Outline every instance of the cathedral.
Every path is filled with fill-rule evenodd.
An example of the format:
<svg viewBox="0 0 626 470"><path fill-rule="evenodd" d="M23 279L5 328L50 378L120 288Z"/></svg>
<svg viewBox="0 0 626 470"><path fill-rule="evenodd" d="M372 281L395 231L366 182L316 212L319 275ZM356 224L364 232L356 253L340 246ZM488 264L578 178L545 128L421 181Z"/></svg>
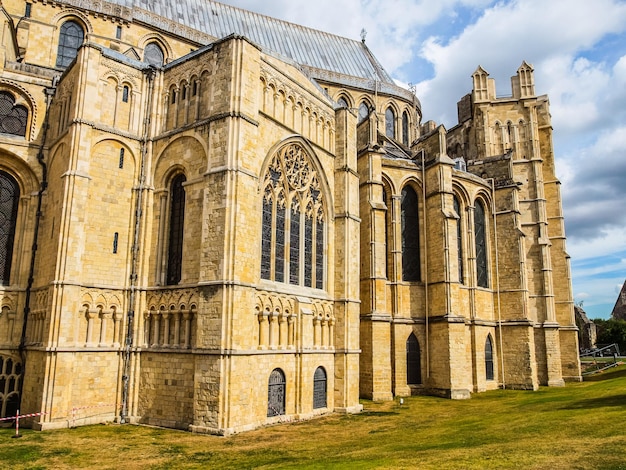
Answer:
<svg viewBox="0 0 626 470"><path fill-rule="evenodd" d="M397 85L363 40L348 39L208 0L3 0L0 57L0 417L37 413L23 423L41 430L103 422L140 423L225 436L269 424L361 410L360 398L380 401L424 393L458 400L496 388L534 390L581 379L577 335L559 181L556 177L548 97L536 94L532 66L524 61L512 77L509 96L497 96L494 80L479 65L468 81L468 94L458 100L458 124L449 129L425 119L416 93Z"/></svg>

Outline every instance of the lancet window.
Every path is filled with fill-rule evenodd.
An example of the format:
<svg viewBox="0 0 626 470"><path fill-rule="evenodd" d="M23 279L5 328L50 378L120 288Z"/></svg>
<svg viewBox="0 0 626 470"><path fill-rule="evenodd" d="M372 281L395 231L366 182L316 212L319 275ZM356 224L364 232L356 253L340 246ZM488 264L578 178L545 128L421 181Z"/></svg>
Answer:
<svg viewBox="0 0 626 470"><path fill-rule="evenodd" d="M394 110L390 107L388 107L385 113L385 130L386 136L391 138L395 138L395 119L396 119Z"/></svg>
<svg viewBox="0 0 626 470"><path fill-rule="evenodd" d="M462 222L461 207L458 198L455 196L453 200L454 205L454 209L456 213L459 217L456 221L456 228L457 250L458 269L459 283L464 284L463 258L463 251L462 228Z"/></svg>
<svg viewBox="0 0 626 470"><path fill-rule="evenodd" d="M409 186L402 189L401 198L401 222L402 244L402 277L404 281L420 281L420 262L419 239L418 198L414 190Z"/></svg>
<svg viewBox="0 0 626 470"><path fill-rule="evenodd" d="M263 182L262 243L261 270L261 278L271 280L321 289L324 284L324 269L325 263L324 250L326 233L325 228L324 202L318 177L304 148L298 144L291 144L284 147L272 158Z"/></svg>
<svg viewBox="0 0 626 470"><path fill-rule="evenodd" d="M84 32L81 26L76 21L67 21L61 26L59 36L59 42L57 52L56 68L65 68L73 61L77 54L78 49L82 44L84 40Z"/></svg>
<svg viewBox="0 0 626 470"><path fill-rule="evenodd" d="M421 373L421 363L419 343L415 335L411 333L406 342L406 355L407 377L407 384L412 385L422 384Z"/></svg>
<svg viewBox="0 0 626 470"><path fill-rule="evenodd" d="M491 335L488 335L485 344L485 358L486 380L494 380L494 372L493 353L493 349Z"/></svg>
<svg viewBox="0 0 626 470"><path fill-rule="evenodd" d="M16 227L17 213L19 198L19 188L17 182L8 174L0 171L0 276L2 276L0 280L0 285L8 285L10 281L10 275Z"/></svg>
<svg viewBox="0 0 626 470"><path fill-rule="evenodd" d="M474 216L476 256L477 285L481 287L488 287L487 247L486 246L486 233L485 210L482 202L476 201L475 205Z"/></svg>
<svg viewBox="0 0 626 470"><path fill-rule="evenodd" d="M181 281L182 269L183 239L184 231L185 195L183 183L187 180L183 174L179 174L172 180L170 191L170 214L169 237L168 254L167 277L167 285L173 285L177 284Z"/></svg>

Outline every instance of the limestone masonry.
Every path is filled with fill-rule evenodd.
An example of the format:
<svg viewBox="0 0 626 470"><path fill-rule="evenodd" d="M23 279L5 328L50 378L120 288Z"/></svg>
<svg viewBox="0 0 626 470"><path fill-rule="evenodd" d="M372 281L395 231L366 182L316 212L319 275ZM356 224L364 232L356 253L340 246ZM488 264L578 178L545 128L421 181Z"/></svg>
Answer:
<svg viewBox="0 0 626 470"><path fill-rule="evenodd" d="M495 83L480 66L472 76L473 90L458 102L459 123L450 130L425 119L415 93L397 86L365 44L206 0L3 0L0 57L0 416L44 412L24 424L48 429L115 420L226 435L265 425L333 412L360 412L359 397L382 401L413 394L433 394L458 400L497 387L534 390L581 378L559 181L555 173L548 97L535 94L533 67L524 61L511 79L511 96L496 98Z"/></svg>

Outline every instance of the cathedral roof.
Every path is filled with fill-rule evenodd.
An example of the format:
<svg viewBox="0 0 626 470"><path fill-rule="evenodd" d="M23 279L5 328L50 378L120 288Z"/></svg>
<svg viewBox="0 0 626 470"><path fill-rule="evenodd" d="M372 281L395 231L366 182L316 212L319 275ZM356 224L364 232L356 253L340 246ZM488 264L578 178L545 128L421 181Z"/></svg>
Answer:
<svg viewBox="0 0 626 470"><path fill-rule="evenodd" d="M155 28L205 44L232 34L244 36L264 49L278 54L306 67L377 82L379 87L385 84L395 86L392 79L362 41L353 40L209 0L91 0L61 0L57 2L121 17L129 21L138 21Z"/></svg>

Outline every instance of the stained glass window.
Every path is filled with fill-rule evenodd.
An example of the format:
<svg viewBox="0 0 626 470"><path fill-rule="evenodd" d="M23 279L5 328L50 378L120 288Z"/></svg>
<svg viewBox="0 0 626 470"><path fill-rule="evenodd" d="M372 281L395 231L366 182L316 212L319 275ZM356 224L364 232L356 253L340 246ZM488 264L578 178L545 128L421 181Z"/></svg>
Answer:
<svg viewBox="0 0 626 470"><path fill-rule="evenodd" d="M305 218L304 239L304 285L308 287L312 287L313 263L313 214L310 214L308 210Z"/></svg>
<svg viewBox="0 0 626 470"><path fill-rule="evenodd" d="M485 358L486 380L494 380L494 370L493 355L493 351L491 335L488 335L485 344Z"/></svg>
<svg viewBox="0 0 626 470"><path fill-rule="evenodd" d="M270 417L284 415L285 413L285 402L286 382L284 372L280 369L274 369L270 375L268 385L268 403L267 416Z"/></svg>
<svg viewBox="0 0 626 470"><path fill-rule="evenodd" d="M401 225L402 247L402 277L404 281L420 281L420 261L419 238L418 201L416 193L411 187L407 186L402 190L401 197Z"/></svg>
<svg viewBox="0 0 626 470"><path fill-rule="evenodd" d="M179 174L172 181L170 192L170 215L169 238L168 257L167 284L171 285L177 284L181 281L182 269L183 239L184 231L185 195L183 184L186 180L183 174Z"/></svg>
<svg viewBox="0 0 626 470"><path fill-rule="evenodd" d="M394 110L390 107L388 107L385 113L385 132L386 136L391 138L395 138L395 114Z"/></svg>
<svg viewBox="0 0 626 470"><path fill-rule="evenodd" d="M272 228L272 217L273 207L271 193L267 187L263 202L262 229L261 277L264 279L271 279L271 257L272 237L273 233Z"/></svg>
<svg viewBox="0 0 626 470"><path fill-rule="evenodd" d="M475 234L476 256L477 284L481 287L488 287L487 251L486 246L486 236L485 211L482 202L476 200L474 215Z"/></svg>
<svg viewBox="0 0 626 470"><path fill-rule="evenodd" d="M144 52L144 62L157 67L161 67L164 62L164 54L160 46L153 42L145 46Z"/></svg>
<svg viewBox="0 0 626 470"><path fill-rule="evenodd" d="M323 408L327 407L327 376L325 371L323 367L318 367L314 374L314 383L313 406L314 409Z"/></svg>
<svg viewBox="0 0 626 470"><path fill-rule="evenodd" d="M15 104L15 100L12 94L7 92L0 92L0 132L14 135L25 136L28 116L28 111L24 106Z"/></svg>
<svg viewBox="0 0 626 470"><path fill-rule="evenodd" d="M84 32L80 25L73 21L68 21L61 26L59 36L59 43L57 53L56 67L63 68L69 66L76 56L79 48L82 44L84 39Z"/></svg>
<svg viewBox="0 0 626 470"><path fill-rule="evenodd" d="M299 275L300 259L300 220L299 201L293 201L291 213L290 234L290 245L289 264L290 268L289 277L289 282L298 286L300 277Z"/></svg>
<svg viewBox="0 0 626 470"><path fill-rule="evenodd" d="M12 255L15 236L17 213L19 198L20 194L18 185L14 178L8 174L0 171L0 273L2 277L0 280L1 285L9 285L12 260Z"/></svg>
<svg viewBox="0 0 626 470"><path fill-rule="evenodd" d="M403 144L408 146L409 144L409 122L408 113L405 111L402 116L402 142Z"/></svg>
<svg viewBox="0 0 626 470"><path fill-rule="evenodd" d="M422 383L421 376L421 366L420 349L418 341L414 333L411 333L406 342L406 352L407 374L407 384L414 385Z"/></svg>
<svg viewBox="0 0 626 470"><path fill-rule="evenodd" d="M303 147L297 144L291 144L282 148L272 159L264 177L264 191L263 202L261 278L319 289L323 288L324 264L324 220L323 199L319 181L310 160ZM288 279L284 274L288 271Z"/></svg>
<svg viewBox="0 0 626 470"><path fill-rule="evenodd" d="M457 248L458 270L459 281L462 285L464 282L463 267L462 234L462 230L461 211L460 204L456 196L455 196L453 200L454 204L454 209L456 213L459 217L456 221L456 228Z"/></svg>
<svg viewBox="0 0 626 470"><path fill-rule="evenodd" d="M324 269L324 223L322 218L318 217L316 221L316 247L315 251L316 267L316 288L323 289Z"/></svg>

